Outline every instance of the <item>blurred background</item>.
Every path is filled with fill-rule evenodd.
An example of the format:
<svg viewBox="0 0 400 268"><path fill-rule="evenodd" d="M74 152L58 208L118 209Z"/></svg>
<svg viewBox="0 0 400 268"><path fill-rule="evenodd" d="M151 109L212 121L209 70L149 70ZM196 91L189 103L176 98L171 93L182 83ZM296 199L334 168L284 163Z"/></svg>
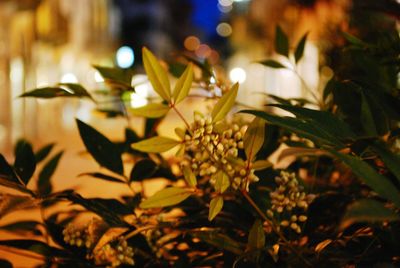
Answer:
<svg viewBox="0 0 400 268"><path fill-rule="evenodd" d="M398 2L394 0L369 1L364 0L151 0L0 0L0 11L2 25L0 32L0 151L8 155L17 138L26 137L38 144L68 138L70 130L74 130L74 117L90 120L92 106L84 101L41 101L16 98L21 94L34 88L53 85L59 82L81 83L89 89L101 88L103 80L91 65L114 66L132 69L137 74L136 81L141 79L141 48L146 45L160 58L170 61L185 50L201 61L207 60L215 66L222 66L226 71L226 78L232 82L238 81L242 84L239 98L240 102L260 107L266 101L259 93L270 93L285 97L308 97L298 78L290 71L269 69L255 62L272 56L275 28L279 24L288 35L293 48L304 33L309 32L309 41L298 70L309 88L317 92L332 75L331 67L335 62L335 51L343 42L339 32L344 31L373 36L374 27L396 27L399 10ZM138 106L146 102L140 99L151 94L151 88L142 88L141 94L131 105Z"/></svg>
<svg viewBox="0 0 400 268"><path fill-rule="evenodd" d="M189 55L201 62L207 61L218 70L226 70L221 75L225 83L241 82L238 102L260 108L267 102L266 93L286 97L308 98L310 94L296 75L289 70L268 68L256 62L268 58L283 59L274 54L274 38L276 25L280 25L289 37L290 45L293 49L304 34L309 33L304 55L298 66L298 71L308 88L317 95L332 76L336 65L345 60L337 56L344 43L342 32L348 32L366 40L378 39L380 30L398 34L400 11L399 2L395 0L189 0L0 0L0 152L11 160L13 146L19 138L23 137L31 141L36 149L45 144L55 142L65 153L55 175L55 191L79 185L80 193L87 197L94 194L106 198L122 192L118 185L102 184L96 180L95 190L90 178L83 180L76 176L83 172L98 170L98 165L88 157L77 157L84 150L75 125L75 117L83 120L114 140L122 139L126 122L123 118L107 119L93 112L94 106L90 101L70 99L42 100L16 98L21 94L38 87L52 86L59 82L80 83L92 92L105 86L104 81L92 65L115 66L134 71L132 85L141 84L129 99L131 106L138 107L147 103L147 98L153 94L151 87L143 74L141 48L146 45L160 58L171 64L182 54ZM192 114L194 107L202 107L202 103L187 103L183 108L186 114ZM171 114L169 120L165 120L166 124L176 125L177 119ZM14 220L14 215L2 220L2 224ZM139 126L142 121L135 121L132 125ZM17 267L32 267L22 264Z"/></svg>

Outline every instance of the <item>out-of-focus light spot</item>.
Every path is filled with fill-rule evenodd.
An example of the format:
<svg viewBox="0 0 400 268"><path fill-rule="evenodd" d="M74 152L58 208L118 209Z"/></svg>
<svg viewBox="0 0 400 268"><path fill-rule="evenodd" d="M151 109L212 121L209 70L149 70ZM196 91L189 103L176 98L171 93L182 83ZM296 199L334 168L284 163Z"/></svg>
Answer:
<svg viewBox="0 0 400 268"><path fill-rule="evenodd" d="M224 6L219 3L217 5L219 11L223 13L229 13L233 9L232 5L226 6Z"/></svg>
<svg viewBox="0 0 400 268"><path fill-rule="evenodd" d="M99 71L96 70L94 73L94 76L95 82L100 83L104 82L104 79L99 72Z"/></svg>
<svg viewBox="0 0 400 268"><path fill-rule="evenodd" d="M201 44L196 50L195 53L197 57L205 59L203 58L205 58L209 57L211 53L211 50L209 46L205 44Z"/></svg>
<svg viewBox="0 0 400 268"><path fill-rule="evenodd" d="M323 66L321 69L321 75L327 78L328 79L332 78L334 74L333 70L327 66Z"/></svg>
<svg viewBox="0 0 400 268"><path fill-rule="evenodd" d="M235 2L248 2L250 0L232 0Z"/></svg>
<svg viewBox="0 0 400 268"><path fill-rule="evenodd" d="M128 68L132 66L134 62L134 52L130 47L126 46L122 46L117 50L116 57L117 65L122 68Z"/></svg>
<svg viewBox="0 0 400 268"><path fill-rule="evenodd" d="M219 5L227 7L227 6L231 6L233 2L233 0L218 0L218 3Z"/></svg>
<svg viewBox="0 0 400 268"><path fill-rule="evenodd" d="M208 58L210 63L214 65L218 63L220 56L218 52L214 50L211 50L211 52Z"/></svg>
<svg viewBox="0 0 400 268"><path fill-rule="evenodd" d="M230 80L233 82L243 83L246 79L246 74L245 70L239 67L236 67L231 70L229 74Z"/></svg>
<svg viewBox="0 0 400 268"><path fill-rule="evenodd" d="M140 95L136 93L132 93L130 96L130 100L131 106L132 108L136 108L144 106L148 103L147 99Z"/></svg>
<svg viewBox="0 0 400 268"><path fill-rule="evenodd" d="M200 41L197 37L193 36L188 36L184 41L184 45L187 50L191 51L195 51L200 45Z"/></svg>
<svg viewBox="0 0 400 268"><path fill-rule="evenodd" d="M211 77L210 79L210 83L214 84L216 81L214 77Z"/></svg>
<svg viewBox="0 0 400 268"><path fill-rule="evenodd" d="M219 24L218 25L216 28L217 33L221 36L224 37L226 37L232 34L232 27L227 23L224 22Z"/></svg>
<svg viewBox="0 0 400 268"><path fill-rule="evenodd" d="M78 83L78 80L76 76L72 73L67 73L63 75L61 79L61 83Z"/></svg>

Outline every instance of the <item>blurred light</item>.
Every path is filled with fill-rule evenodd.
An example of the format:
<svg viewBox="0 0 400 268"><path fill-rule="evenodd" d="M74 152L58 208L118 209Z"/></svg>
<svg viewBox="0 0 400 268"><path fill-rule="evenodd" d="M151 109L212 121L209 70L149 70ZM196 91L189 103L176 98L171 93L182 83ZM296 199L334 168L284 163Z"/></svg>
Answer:
<svg viewBox="0 0 400 268"><path fill-rule="evenodd" d="M130 96L130 100L131 106L132 108L136 108L144 106L148 103L147 99L140 95L136 93L132 93Z"/></svg>
<svg viewBox="0 0 400 268"><path fill-rule="evenodd" d="M134 62L134 52L130 47L126 46L122 46L117 50L116 57L117 65L122 68L128 68L132 66Z"/></svg>
<svg viewBox="0 0 400 268"><path fill-rule="evenodd" d="M212 83L212 84L216 83L216 81L214 77L211 77L210 79L210 83Z"/></svg>
<svg viewBox="0 0 400 268"><path fill-rule="evenodd" d="M218 6L219 11L223 13L228 13L233 9L232 5L226 6L224 6L218 3L217 8Z"/></svg>
<svg viewBox="0 0 400 268"><path fill-rule="evenodd" d="M218 4L225 7L230 6L232 5L233 1L234 0L218 0Z"/></svg>
<svg viewBox="0 0 400 268"><path fill-rule="evenodd" d="M97 83L100 83L104 82L104 79L99 72L99 71L96 70L94 73L94 78Z"/></svg>
<svg viewBox="0 0 400 268"><path fill-rule="evenodd" d="M198 48L200 44L200 40L197 37L193 36L188 36L184 41L184 45L186 49L190 51L194 51Z"/></svg>
<svg viewBox="0 0 400 268"><path fill-rule="evenodd" d="M214 65L218 63L220 56L218 52L214 50L211 50L211 52L208 59L209 59L209 62Z"/></svg>
<svg viewBox="0 0 400 268"><path fill-rule="evenodd" d="M78 80L76 76L72 73L67 73L63 75L61 79L61 83L78 83Z"/></svg>
<svg viewBox="0 0 400 268"><path fill-rule="evenodd" d="M197 57L205 59L203 58L205 58L209 57L211 53L211 50L209 46L205 44L201 44L196 50L195 53Z"/></svg>
<svg viewBox="0 0 400 268"><path fill-rule="evenodd" d="M232 0L235 2L248 2L250 0Z"/></svg>
<svg viewBox="0 0 400 268"><path fill-rule="evenodd" d="M232 34L232 27L227 23L224 22L219 24L218 25L216 29L217 33L221 36L224 37L226 37Z"/></svg>
<svg viewBox="0 0 400 268"><path fill-rule="evenodd" d="M246 79L246 74L245 70L239 67L236 67L231 70L229 74L230 79L232 82L236 82L243 83Z"/></svg>

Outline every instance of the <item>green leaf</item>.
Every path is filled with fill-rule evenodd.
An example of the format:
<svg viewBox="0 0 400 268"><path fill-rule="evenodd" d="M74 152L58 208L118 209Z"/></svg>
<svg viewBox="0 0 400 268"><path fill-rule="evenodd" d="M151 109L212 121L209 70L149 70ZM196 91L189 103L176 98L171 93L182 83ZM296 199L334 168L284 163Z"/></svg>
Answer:
<svg viewBox="0 0 400 268"><path fill-rule="evenodd" d="M354 139L356 136L347 123L330 113L329 112L316 110L300 107L289 105L285 105L273 104L269 106L277 107L292 113L298 118L304 119L310 122L314 125L328 133L332 136L343 139Z"/></svg>
<svg viewBox="0 0 400 268"><path fill-rule="evenodd" d="M365 162L355 157L336 152L336 151L328 149L329 152L334 155L338 158L342 160L346 165L350 167L352 172L356 175L366 184L374 191L382 197L392 201L400 209L400 193L390 180L376 171L369 165Z"/></svg>
<svg viewBox="0 0 400 268"><path fill-rule="evenodd" d="M158 118L163 116L166 115L170 108L169 106L159 103L151 103L144 106L136 108L130 108L129 110L133 115L146 117L147 118Z"/></svg>
<svg viewBox="0 0 400 268"><path fill-rule="evenodd" d="M362 199L356 201L348 206L347 210L341 222L340 226L341 230L346 228L352 224L358 222L375 222L392 221L396 221L400 220L400 216L394 211L384 206L384 203L369 199Z"/></svg>
<svg viewBox="0 0 400 268"><path fill-rule="evenodd" d="M89 176L103 180L111 182L126 183L126 182L121 179L108 175L98 172L91 172L87 173L83 173L78 175L81 176Z"/></svg>
<svg viewBox="0 0 400 268"><path fill-rule="evenodd" d="M13 182L17 184L20 184L20 181L19 181L15 172L12 166L10 165L2 154L0 154L0 178L2 178L11 182Z"/></svg>
<svg viewBox="0 0 400 268"><path fill-rule="evenodd" d="M143 58L143 62L146 73L152 85L154 90L158 93L161 98L168 102L170 101L171 97L171 90L168 75L166 71L160 64L155 56L144 46L142 52Z"/></svg>
<svg viewBox="0 0 400 268"><path fill-rule="evenodd" d="M309 139L321 145L324 145L340 147L345 147L337 138L333 136L329 133L318 128L312 123L301 120L296 118L288 117L281 117L273 115L267 113L262 111L250 110L244 110L240 112L256 115L270 123L287 129L291 131L296 133L301 136Z"/></svg>
<svg viewBox="0 0 400 268"><path fill-rule="evenodd" d="M52 189L52 186L50 182L50 179L54 173L60 159L63 153L62 151L61 151L49 160L45 165L39 174L37 183L37 187L39 191L42 195L49 195Z"/></svg>
<svg viewBox="0 0 400 268"><path fill-rule="evenodd" d="M249 161L252 161L255 157L258 152L262 147L264 142L265 130L265 124L263 120L261 118L255 117L248 127L244 136L243 139L245 153Z"/></svg>
<svg viewBox="0 0 400 268"><path fill-rule="evenodd" d="M48 156L55 145L54 143L49 143L51 144L46 145L37 151L35 154L36 163L38 163L45 159Z"/></svg>
<svg viewBox="0 0 400 268"><path fill-rule="evenodd" d="M157 136L158 137L154 137L132 144L132 148L139 151L150 153L159 153L167 151L180 144L180 141L165 137Z"/></svg>
<svg viewBox="0 0 400 268"><path fill-rule="evenodd" d="M97 70L107 83L117 88L117 89L130 90L134 90L131 85L131 84L133 73L131 70L127 69L105 67L94 65L93 67Z"/></svg>
<svg viewBox="0 0 400 268"><path fill-rule="evenodd" d="M270 59L262 61L259 62L259 63L265 66L277 69L284 68L286 69L287 67L280 63L280 62Z"/></svg>
<svg viewBox="0 0 400 268"><path fill-rule="evenodd" d="M371 108L367 98L365 94L361 92L361 121L365 131L367 135L372 136L376 136L378 135L377 130Z"/></svg>
<svg viewBox="0 0 400 268"><path fill-rule="evenodd" d="M294 55L295 57L295 62L298 63L302 57L303 55L306 42L308 34L309 33L305 33L297 45L295 51Z"/></svg>
<svg viewBox="0 0 400 268"><path fill-rule="evenodd" d="M86 97L91 99L92 101L93 99L92 97L88 92L82 85L74 83L61 83L58 85L67 87L72 93L75 97Z"/></svg>
<svg viewBox="0 0 400 268"><path fill-rule="evenodd" d="M126 224L114 210L102 202L97 201L94 199L87 199L76 193L72 192L68 192L60 196L60 198L65 198L76 204L78 204L82 206L88 210L100 216L106 222L110 225L113 226L125 226Z"/></svg>
<svg viewBox="0 0 400 268"><path fill-rule="evenodd" d="M217 232L211 231L200 231L198 232L194 232L192 235L197 238L198 238L204 242L223 250L229 251L237 255L241 255L242 253L241 244L228 236Z"/></svg>
<svg viewBox="0 0 400 268"><path fill-rule="evenodd" d="M376 143L372 145L372 149L376 152L385 164L388 169L393 173L399 182L400 182L400 155L390 151L386 146L384 143L380 143L376 142Z"/></svg>
<svg viewBox="0 0 400 268"><path fill-rule="evenodd" d="M189 93L193 80L193 64L189 63L183 74L181 76L177 82L174 89L172 96L176 104L182 101Z"/></svg>
<svg viewBox="0 0 400 268"><path fill-rule="evenodd" d="M121 152L118 146L112 142L106 137L97 131L97 130L83 122L78 119L76 119L80 135L83 142L86 148L96 161L100 165L118 174L123 175L123 166L121 156Z"/></svg>
<svg viewBox="0 0 400 268"><path fill-rule="evenodd" d="M153 208L165 207L175 205L183 201L189 197L191 194L192 196L193 191L187 189L175 187L170 187L161 190L157 192L152 196L145 200L140 203L139 207L144 209Z"/></svg>
<svg viewBox="0 0 400 268"><path fill-rule="evenodd" d="M276 52L284 56L288 57L289 51L289 43L287 35L285 34L279 25L276 27L275 42L275 48Z"/></svg>
<svg viewBox="0 0 400 268"><path fill-rule="evenodd" d="M209 213L208 217L209 221L211 221L219 214L223 207L223 203L224 203L222 196L218 196L216 197L215 197L211 200L209 209Z"/></svg>
<svg viewBox="0 0 400 268"><path fill-rule="evenodd" d="M39 254L45 257L64 257L68 256L67 253L60 249L53 247L50 246L43 242L35 240L30 240L23 239L19 240L0 240L0 245L3 246L15 248L22 250L25 250Z"/></svg>
<svg viewBox="0 0 400 268"><path fill-rule="evenodd" d="M343 37L350 43L353 45L357 46L362 47L368 46L368 44L363 41L355 36L345 32L342 32Z"/></svg>
<svg viewBox="0 0 400 268"><path fill-rule="evenodd" d="M255 170L261 170L271 167L273 165L270 161L266 160L260 160L256 161L251 164L251 168Z"/></svg>
<svg viewBox="0 0 400 268"><path fill-rule="evenodd" d="M36 161L34 153L32 147L30 143L24 140L19 140L16 146L15 153L16 156L14 164L14 168L16 172L25 185L28 184L28 183L32 176L36 168Z"/></svg>
<svg viewBox="0 0 400 268"><path fill-rule="evenodd" d="M188 166L184 166L183 169L183 173L185 180L189 186L194 187L197 185L197 180L195 175L192 171Z"/></svg>
<svg viewBox="0 0 400 268"><path fill-rule="evenodd" d="M258 219L254 222L254 223L250 230L248 238L248 248L251 250L258 249L262 249L265 245L265 235L262 222Z"/></svg>
<svg viewBox="0 0 400 268"><path fill-rule="evenodd" d="M212 116L213 122L217 122L221 120L226 116L233 106L235 102L235 100L237 96L239 85L238 83L235 83L230 90L221 97L214 107L211 114Z"/></svg>
<svg viewBox="0 0 400 268"><path fill-rule="evenodd" d="M214 186L215 190L221 193L225 192L226 190L230 185L229 177L224 172L220 170L214 175L215 177L215 184Z"/></svg>
<svg viewBox="0 0 400 268"><path fill-rule="evenodd" d="M158 168L157 164L153 161L149 159L143 159L137 162L136 162L130 174L130 181L143 181L144 179L151 178L156 172Z"/></svg>

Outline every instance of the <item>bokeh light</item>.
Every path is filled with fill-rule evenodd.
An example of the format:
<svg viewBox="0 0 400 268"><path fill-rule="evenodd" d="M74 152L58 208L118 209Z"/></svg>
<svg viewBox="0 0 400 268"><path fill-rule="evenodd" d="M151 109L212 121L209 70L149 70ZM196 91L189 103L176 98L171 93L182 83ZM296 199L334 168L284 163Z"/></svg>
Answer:
<svg viewBox="0 0 400 268"><path fill-rule="evenodd" d="M231 35L232 33L232 26L231 28L230 24L224 22L217 25L216 31L218 34L219 35L223 37L227 37Z"/></svg>
<svg viewBox="0 0 400 268"><path fill-rule="evenodd" d="M134 52L131 47L126 46L122 46L117 50L116 57L117 65L121 68L128 68L132 66L134 62Z"/></svg>
<svg viewBox="0 0 400 268"><path fill-rule="evenodd" d="M229 73L229 77L232 82L234 82L243 83L246 79L246 74L245 70L239 67L234 67Z"/></svg>
<svg viewBox="0 0 400 268"><path fill-rule="evenodd" d="M193 36L188 36L184 41L184 46L187 50L191 51L195 51L200 45L200 41L197 37Z"/></svg>
<svg viewBox="0 0 400 268"><path fill-rule="evenodd" d="M66 73L62 76L61 81L61 83L78 83L78 80L76 76L74 75L76 74L70 73Z"/></svg>

